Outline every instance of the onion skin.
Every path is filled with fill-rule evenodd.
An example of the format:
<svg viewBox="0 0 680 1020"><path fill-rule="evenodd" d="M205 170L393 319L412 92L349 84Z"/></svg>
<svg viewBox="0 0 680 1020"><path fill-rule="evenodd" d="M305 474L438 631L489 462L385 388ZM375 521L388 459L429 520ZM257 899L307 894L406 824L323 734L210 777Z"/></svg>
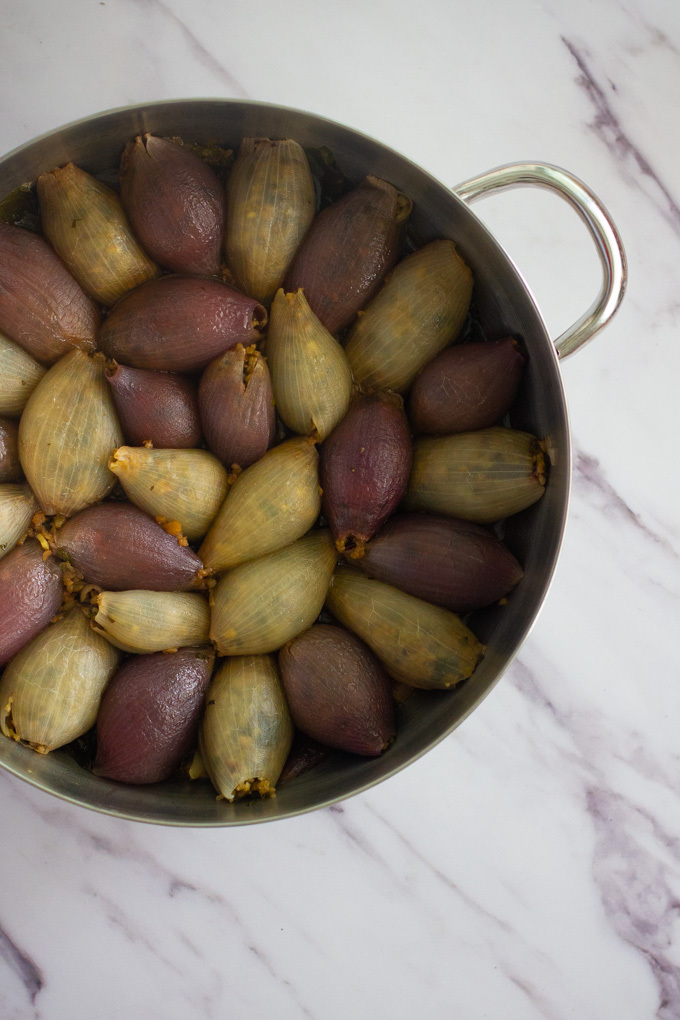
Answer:
<svg viewBox="0 0 680 1020"><path fill-rule="evenodd" d="M22 228L0 223L0 330L43 365L51 365L75 347L93 352L100 316L97 307L84 292L55 252L41 236Z"/></svg>
<svg viewBox="0 0 680 1020"><path fill-rule="evenodd" d="M287 701L295 725L308 736L330 747L366 756L378 756L395 734L394 712L390 681L381 664L369 649L357 638L342 628L330 625L317 624L280 649L278 661Z"/></svg>
<svg viewBox="0 0 680 1020"><path fill-rule="evenodd" d="M45 373L45 368L36 361L28 352L8 338L0 334L0 414L13 418L19 418L31 394Z"/></svg>
<svg viewBox="0 0 680 1020"><path fill-rule="evenodd" d="M143 590L132 590L121 592L102 592L93 600L99 609L92 624L94 629L116 647L134 654L156 652L202 644L208 642L209 620L209 610L207 602L202 595L182 592L162 592Z"/></svg>
<svg viewBox="0 0 680 1020"><path fill-rule="evenodd" d="M354 398L346 415L320 449L320 481L323 492L322 511L331 526L339 552L351 547L360 556L364 544L374 535L400 502L408 484L412 455L410 433L401 398L394 394L380 392L370 395L359 395Z"/></svg>
<svg viewBox="0 0 680 1020"><path fill-rule="evenodd" d="M109 467L118 478L129 499L142 510L155 517L162 517L169 522L178 522L184 535L191 542L204 536L215 519L228 491L228 472L210 452L201 449L180 450L122 446L114 451Z"/></svg>
<svg viewBox="0 0 680 1020"><path fill-rule="evenodd" d="M423 510L482 523L492 523L519 512L539 500L545 491L546 473L545 458L540 441L529 433L498 427L441 437L420 438L414 444L413 466L403 506L406 510Z"/></svg>
<svg viewBox="0 0 680 1020"><path fill-rule="evenodd" d="M414 687L426 689L448 689L471 675L484 651L484 647L456 615L442 608L430 604L350 569L337 569L329 588L326 605L337 620L361 638L374 652L394 679Z"/></svg>
<svg viewBox="0 0 680 1020"><path fill-rule="evenodd" d="M135 784L154 783L169 778L196 743L199 724L214 664L214 650L204 646L196 648L185 648L169 654L161 652L129 659L116 673L105 692L97 718L97 752L93 770L95 774L109 779Z"/></svg>
<svg viewBox="0 0 680 1020"><path fill-rule="evenodd" d="M290 139L244 138L227 184L228 207L225 249L228 265L239 288L268 306L283 281L287 270L314 217L315 207L314 184L305 153L298 143Z"/></svg>
<svg viewBox="0 0 680 1020"><path fill-rule="evenodd" d="M24 473L44 513L70 515L105 498L115 484L115 477L108 467L109 456L123 439L108 385L105 381L105 362L101 355L89 356L75 348L49 370L31 395L21 418L19 428L19 454Z"/></svg>
<svg viewBox="0 0 680 1020"><path fill-rule="evenodd" d="M2 623L0 630L0 665L4 664L46 626L58 611L61 603L63 590L59 565L54 557L48 556L44 561L42 546L34 539L28 539L23 545L15 548L0 561L0 619Z"/></svg>
<svg viewBox="0 0 680 1020"><path fill-rule="evenodd" d="M130 141L123 152L120 168L121 199L135 233L145 249L156 262L175 273L210 276L217 273L220 266L226 207L224 191L214 171L196 154L172 141L147 133Z"/></svg>
<svg viewBox="0 0 680 1020"><path fill-rule="evenodd" d="M206 568L219 572L260 557L289 545L304 535L317 519L321 506L318 477L318 456L314 444L306 439L291 439L275 447L236 478L199 551Z"/></svg>
<svg viewBox="0 0 680 1020"><path fill-rule="evenodd" d="M326 438L346 413L352 392L352 376L342 347L313 313L302 291L286 294L279 289L272 305L270 325L267 338L267 353L275 400L279 416L287 427L301 435L312 435L321 440Z"/></svg>
<svg viewBox="0 0 680 1020"><path fill-rule="evenodd" d="M111 389L115 406L126 442L134 446L140 446L149 440L155 447L180 449L198 447L201 442L201 428L198 408L197 387L193 381L183 376L116 365L114 370L107 370L106 377Z"/></svg>
<svg viewBox="0 0 680 1020"><path fill-rule="evenodd" d="M226 467L239 466L245 469L263 456L275 440L276 418L269 370L260 352L245 348L240 344L215 359L204 371L199 385L198 396L200 418L208 448Z"/></svg>
<svg viewBox="0 0 680 1020"><path fill-rule="evenodd" d="M125 294L158 275L158 267L142 249L133 235L118 196L115 191L71 163L39 176L37 183L43 233L84 290L96 300L110 307Z"/></svg>
<svg viewBox="0 0 680 1020"><path fill-rule="evenodd" d="M471 522L425 514L406 514L393 516L365 548L364 557L356 561L356 565L369 576L398 588L416 597L462 614L489 605L503 596L518 583L523 574L520 564L492 532Z"/></svg>
<svg viewBox="0 0 680 1020"><path fill-rule="evenodd" d="M33 515L38 508L35 498L28 484L0 484L0 560L12 550L30 526Z"/></svg>
<svg viewBox="0 0 680 1020"><path fill-rule="evenodd" d="M509 410L515 399L526 361L515 340L511 337L496 341L458 345L443 351L426 366L414 382L409 395L408 414L414 433L426 435L442 435L483 429L496 424Z"/></svg>
<svg viewBox="0 0 680 1020"><path fill-rule="evenodd" d="M129 504L112 502L86 509L65 523L57 532L57 553L74 565L87 582L112 591L139 589L162 591L183 591L198 586L197 572L202 568L202 563L191 549L179 545L177 539L169 534L141 510Z"/></svg>
<svg viewBox="0 0 680 1020"><path fill-rule="evenodd" d="M458 254L451 240L436 240L403 259L354 325L348 337L345 350L356 383L364 390L387 389L402 393L407 391L416 375L442 350L456 339L464 326L472 294L473 278L469 268Z"/></svg>
<svg viewBox="0 0 680 1020"><path fill-rule="evenodd" d="M215 280L183 276L168 276L152 281L128 295L117 304L105 321L99 334L99 345L108 356L123 364L138 368L166 371L193 372L201 370L219 355L239 343L247 345L262 338L255 325L263 326L268 319L264 307L230 287Z"/></svg>
<svg viewBox="0 0 680 1020"><path fill-rule="evenodd" d="M333 203L316 217L300 248L286 277L284 288L288 293L302 288L312 310L329 332L334 333L350 324L358 312L369 302L400 255L403 237L403 226L410 213L411 203L389 183L369 175L360 185Z"/></svg>
<svg viewBox="0 0 680 1020"><path fill-rule="evenodd" d="M45 754L74 740L88 731L94 724L103 691L116 668L120 655L107 641L93 632L86 617L78 607L72 606L61 618L51 623L15 656L4 671L0 685L0 728L4 734Z"/></svg>
<svg viewBox="0 0 680 1020"><path fill-rule="evenodd" d="M311 532L291 545L258 559L238 566L224 575L215 587L211 624L211 637L220 655L257 655L275 651L312 625L321 611L337 556L331 537L326 529Z"/></svg>
<svg viewBox="0 0 680 1020"><path fill-rule="evenodd" d="M0 482L14 482L22 479L23 474L18 454L18 424L8 419L0 417Z"/></svg>
<svg viewBox="0 0 680 1020"><path fill-rule="evenodd" d="M206 696L206 707L200 733L199 747L205 766L220 797L230 801L248 794L272 796L292 744L293 728L275 661L269 654L230 657L220 665Z"/></svg>

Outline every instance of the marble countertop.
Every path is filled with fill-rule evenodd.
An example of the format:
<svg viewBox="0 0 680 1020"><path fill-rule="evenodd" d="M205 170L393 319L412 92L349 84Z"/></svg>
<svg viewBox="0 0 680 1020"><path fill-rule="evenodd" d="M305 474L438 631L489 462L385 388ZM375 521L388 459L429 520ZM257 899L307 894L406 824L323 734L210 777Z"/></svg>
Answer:
<svg viewBox="0 0 680 1020"><path fill-rule="evenodd" d="M108 108L169 97L222 96L253 98L307 109L358 128L401 151L450 185L505 162L543 160L567 167L601 196L621 231L629 258L629 293L611 326L562 367L574 443L573 499L561 560L541 616L517 659L490 696L456 732L418 762L376 788L334 807L287 821L227 830L176 830L126 822L70 806L1 774L0 1015L4 1020L247 1020L258 1018L478 1020L637 1020L680 1017L680 875L679 478L672 402L680 374L679 322L680 200L677 110L680 91L680 7L665 0L490 0L486 3L368 0L226 3L215 0L4 0L0 44L0 148L5 151L56 125ZM475 209L511 253L533 289L553 336L588 307L599 285L599 263L584 227L567 207L548 194L522 191L490 199Z"/></svg>

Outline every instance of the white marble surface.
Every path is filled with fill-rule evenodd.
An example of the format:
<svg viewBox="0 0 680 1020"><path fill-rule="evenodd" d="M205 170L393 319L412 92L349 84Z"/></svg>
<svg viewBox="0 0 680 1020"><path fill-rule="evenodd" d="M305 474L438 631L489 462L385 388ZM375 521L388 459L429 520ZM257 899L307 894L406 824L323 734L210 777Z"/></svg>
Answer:
<svg viewBox="0 0 680 1020"><path fill-rule="evenodd" d="M5 151L60 123L118 105L180 95L249 97L305 108L350 124L394 146L450 184L501 163L537 158L569 167L602 197L623 233L630 264L630 293L608 330L563 366L575 449L573 502L561 561L542 615L512 669L468 721L424 759L365 795L302 818L236 830L180 831L128 823L68 806L2 774L0 914L0 1016L5 1020L250 1020L261 1017L504 1020L669 1020L680 1015L680 735L677 401L679 356L680 164L680 6L667 0L495 0L471 5L460 0L345 0L336 4L178 0L4 0L0 36L0 147ZM543 194L512 193L475 208L524 270L555 335L581 313L597 289L598 264L582 226L564 205Z"/></svg>

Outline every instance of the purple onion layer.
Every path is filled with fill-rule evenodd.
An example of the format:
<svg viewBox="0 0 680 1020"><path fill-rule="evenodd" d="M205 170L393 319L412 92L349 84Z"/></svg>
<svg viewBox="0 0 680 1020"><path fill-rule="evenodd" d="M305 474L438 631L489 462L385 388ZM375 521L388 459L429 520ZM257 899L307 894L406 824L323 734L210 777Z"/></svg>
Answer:
<svg viewBox="0 0 680 1020"><path fill-rule="evenodd" d="M491 531L471 522L427 514L405 514L392 517L365 548L364 556L355 563L369 576L398 588L409 594L459 613L489 605L505 595L521 579L523 571L516 559Z"/></svg>
<svg viewBox="0 0 680 1020"><path fill-rule="evenodd" d="M176 537L170 535L142 510L127 503L110 502L101 504L82 511L68 521L57 533L57 549L59 554L66 557L87 581L109 591L143 590L156 591L185 591L197 585L197 573L202 567L201 561L191 549L179 545Z"/></svg>
<svg viewBox="0 0 680 1020"><path fill-rule="evenodd" d="M226 194L213 170L197 155L174 141L145 133L127 144L122 157L120 170L121 198L137 238L156 262L176 273L211 275L219 271L226 212Z"/></svg>
<svg viewBox="0 0 680 1020"><path fill-rule="evenodd" d="M283 647L279 653L279 665L287 700L293 721L303 733L329 747L367 756L379 756L394 735L394 711L390 680L380 662L364 643L341 627L323 624L317 624Z"/></svg>
<svg viewBox="0 0 680 1020"><path fill-rule="evenodd" d="M199 371L226 350L241 342L246 346L260 339L258 328L267 322L267 313L263 306L228 286L215 280L184 276L166 276L142 285L127 295L116 304L102 326L99 338L99 346L109 357L132 367L164 371L187 372Z"/></svg>
<svg viewBox="0 0 680 1020"><path fill-rule="evenodd" d="M97 775L123 782L138 784L159 782L169 777L178 767L183 757L196 746L198 727L212 673L214 649L203 646L183 649L170 653L163 652L130 658L116 673L106 689L97 718L97 752L93 770Z"/></svg>
<svg viewBox="0 0 680 1020"><path fill-rule="evenodd" d="M95 350L95 336L99 323L100 315L97 307L81 288L52 248L43 237L17 226L0 223L0 330L45 365L51 365L75 347L88 351Z"/></svg>
<svg viewBox="0 0 680 1020"><path fill-rule="evenodd" d="M267 364L257 350L249 352L240 346L226 352L209 365L203 374L199 388L199 404L201 421L208 447L226 467L236 464L244 469L262 457L275 440L276 420L271 382Z"/></svg>
<svg viewBox="0 0 680 1020"><path fill-rule="evenodd" d="M414 381L408 401L408 414L415 434L442 435L483 429L496 424L509 410L516 396L526 360L514 339L507 338L497 341L463 344L446 349L431 361Z"/></svg>
<svg viewBox="0 0 680 1020"><path fill-rule="evenodd" d="M320 448L320 481L323 492L322 511L328 520L340 551L352 548L360 556L363 545L374 535L400 502L407 485L412 461L412 447L408 423L400 396L385 392L355 396L345 417Z"/></svg>
<svg viewBox="0 0 680 1020"><path fill-rule="evenodd" d="M115 369L107 370L106 377L111 387L114 403L126 442L130 445L140 446L149 441L157 448L197 448L201 442L201 430L198 406L197 388L193 380L180 375L116 365Z"/></svg>
<svg viewBox="0 0 680 1020"><path fill-rule="evenodd" d="M4 665L32 638L45 628L58 611L61 604L63 589L59 564L54 555L43 559L43 549L36 539L28 539L24 544L15 548L0 561L0 665Z"/></svg>

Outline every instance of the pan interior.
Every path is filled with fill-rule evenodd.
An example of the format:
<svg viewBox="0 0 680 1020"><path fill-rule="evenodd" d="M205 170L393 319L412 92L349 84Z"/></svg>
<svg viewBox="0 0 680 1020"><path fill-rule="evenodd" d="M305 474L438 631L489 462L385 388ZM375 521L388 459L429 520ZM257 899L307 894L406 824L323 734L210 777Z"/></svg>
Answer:
<svg viewBox="0 0 680 1020"><path fill-rule="evenodd" d="M276 798L259 802L218 802L210 783L177 781L146 787L125 786L97 778L79 766L66 749L43 757L7 739L0 740L0 765L43 790L92 809L154 823L193 826L224 826L282 818L332 803L374 785L409 764L453 730L485 697L513 658L532 625L545 596L555 566L566 517L569 490L570 456L567 415L555 351L531 296L518 271L475 214L440 183L399 154L350 129L303 112L262 104L223 100L176 100L113 111L67 126L29 143L0 161L0 196L69 160L94 173L117 167L124 144L139 132L181 137L189 141L237 148L241 137L293 137L305 147L328 147L347 176L358 183L368 172L390 181L413 200L412 234L419 245L440 236L452 239L474 272L476 311L486 338L495 339L511 334L519 338L529 356L523 384L511 417L511 426L529 431L546 440L552 461L546 494L537 504L507 521L504 540L525 568L525 576L506 604L472 614L470 627L487 646L486 655L471 678L452 692L416 692L399 710L397 740L379 760L339 754L293 782L281 785Z"/></svg>

